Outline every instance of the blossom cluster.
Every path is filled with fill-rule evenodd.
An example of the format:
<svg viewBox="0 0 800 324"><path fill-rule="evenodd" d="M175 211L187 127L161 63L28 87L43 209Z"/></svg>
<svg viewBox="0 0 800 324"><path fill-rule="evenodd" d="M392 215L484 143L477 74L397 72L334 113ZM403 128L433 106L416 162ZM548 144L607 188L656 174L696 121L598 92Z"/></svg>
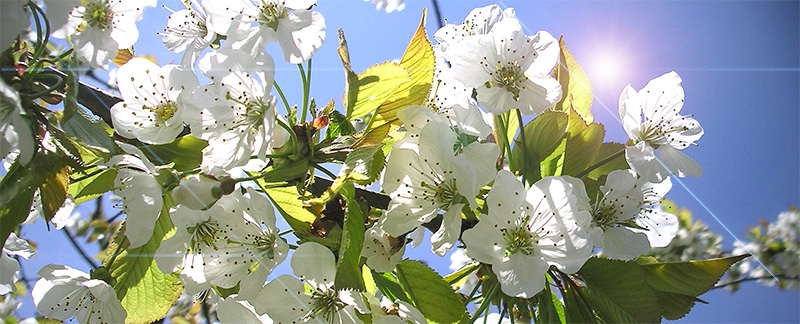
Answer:
<svg viewBox="0 0 800 324"><path fill-rule="evenodd" d="M574 275L593 254L629 261L667 244L678 234L678 218L664 211L660 202L671 188L670 176L699 176L703 169L680 150L695 144L704 131L693 117L679 114L685 99L680 77L674 71L655 78L637 92L628 84L619 98L619 116L629 139L623 152L629 168L611 171L599 179L597 195L590 198L584 178L553 174L531 183L509 165L513 151L502 146L507 137L497 126L502 115L536 118L561 101L565 90L551 72L559 63L560 43L546 30L527 35L513 10L494 5L472 10L462 22L446 25L434 33L436 63L430 96L424 104L406 107L396 113L403 126L389 149L379 183L390 203L365 229L362 252L367 267L377 272L391 272L402 259L407 243L418 244L423 228L432 228L431 251L439 257L463 248L466 257L491 269L504 295L530 299L545 288L550 270ZM160 272L178 274L187 294L236 290L220 299L217 310L220 322L294 322L361 323L366 316L376 323L426 323L425 317L411 304L373 292L344 289L336 285L337 258L327 246L308 240L293 247L281 233L270 199L237 176L262 172L288 151L297 152L297 124L278 112L278 98L273 96L274 60L263 48L269 43L278 43L285 62L300 64L310 60L326 38L325 19L313 9L316 0L250 0L229 2L205 0L171 14L162 35L165 47L184 54L179 64L161 66L143 57L130 58L116 73L122 101L109 108L114 132L124 139L114 144L121 149L96 167L115 173L113 192L120 197L126 225L123 244L128 250L142 247L152 240L160 216L169 218L175 229L153 255ZM155 1L110 0L54 1L45 1L54 37L67 38L78 61L103 69L118 51L130 48L139 37L135 24ZM47 317L64 320L74 316L83 323L122 323L127 315L102 267L89 274L59 264L44 267L32 292L37 309ZM17 91L0 82L0 122L3 158L13 153L19 163L27 163L36 148ZM187 133L206 143L198 168L182 174L152 160L138 146L169 144ZM15 235L4 249L1 267L10 264L7 254L26 255ZM294 276L285 274L267 282L272 271L289 257ZM401 1L372 1L388 11L403 9ZM16 274L12 264L3 274L0 289L9 290L7 274Z"/></svg>
<svg viewBox="0 0 800 324"><path fill-rule="evenodd" d="M737 264L732 267L729 273L728 282L736 282L740 280L758 279L760 283L769 286L779 285L783 289L800 289L800 211L795 208L781 213L774 222L764 222L761 226L753 228L749 231L746 243L736 242L732 255L752 253L753 257ZM731 289L738 290L738 285L731 285ZM776 281L773 275L778 276Z"/></svg>

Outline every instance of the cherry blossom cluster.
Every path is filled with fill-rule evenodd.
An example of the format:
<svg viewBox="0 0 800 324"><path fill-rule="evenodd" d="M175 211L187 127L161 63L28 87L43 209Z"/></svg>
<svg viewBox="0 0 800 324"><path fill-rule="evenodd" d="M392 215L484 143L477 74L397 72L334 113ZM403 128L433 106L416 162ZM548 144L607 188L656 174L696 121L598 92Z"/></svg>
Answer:
<svg viewBox="0 0 800 324"><path fill-rule="evenodd" d="M497 140L496 117L510 111L538 117L562 99L563 87L550 73L558 62L560 47L554 36L544 30L528 36L512 10L493 5L473 10L462 22L445 26L434 33L437 62L433 85L427 103L397 112L405 133L391 145L379 187L392 201L366 231L362 253L368 267L378 272L391 272L403 257L407 243L418 244L425 227L433 227L432 252L441 257L456 249L470 260L490 267L504 295L529 299L544 289L551 268L572 275L596 252L613 259L631 260L669 243L678 231L677 217L663 211L660 201L671 188L670 176L700 176L702 168L679 150L694 145L704 132L694 117L679 115L685 100L680 78L674 71L660 76L638 91L627 85L619 99L619 116L629 138L624 153L630 169L611 171L595 197L589 197L583 180L569 176L550 176L529 184L509 169ZM277 43L286 62L298 64L308 61L323 44L326 28L323 16L312 9L317 0L260 0L191 2L171 15L162 34L165 47L183 55L180 64L160 66L145 58L133 58L119 68L116 81L123 100L110 108L113 128L117 135L149 145L166 144L187 133L207 142L198 172L182 174L179 183L167 186L159 177L170 170L155 164L136 146L117 142L124 153L110 157L100 168L117 171L113 189L126 216L125 238L131 250L149 243L160 215L166 210L175 228L174 234L161 243L154 257L162 273L178 273L187 293L198 294L214 289L239 289L219 302L217 312L221 322L295 322L360 323L367 316L375 323L426 323L424 316L412 305L377 294L336 287L336 258L329 248L310 241L292 247L281 234L271 202L262 193L233 179L244 172L261 172L294 135L286 117L279 115L273 94L274 60L263 48L269 43ZM154 7L157 1L109 0L45 1L54 37L66 38L79 61L96 68L105 68L118 51L130 48L138 38L136 24L146 7ZM32 292L37 309L47 317L64 320L74 316L86 323L124 323L126 313L101 269L88 274L62 265L48 265L39 271L40 278ZM1 156L12 154L23 164L34 151L18 92L0 81ZM19 267L8 255L31 256L27 242L12 235L3 250L0 293L11 290ZM289 257L294 276L282 275L267 283L268 275ZM372 1L387 11L402 10L402 1Z"/></svg>

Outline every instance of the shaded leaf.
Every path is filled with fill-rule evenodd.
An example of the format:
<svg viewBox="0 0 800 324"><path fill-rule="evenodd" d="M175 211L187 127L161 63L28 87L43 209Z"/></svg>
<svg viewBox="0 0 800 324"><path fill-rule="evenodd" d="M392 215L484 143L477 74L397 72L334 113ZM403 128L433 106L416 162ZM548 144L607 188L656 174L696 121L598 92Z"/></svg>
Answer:
<svg viewBox="0 0 800 324"><path fill-rule="evenodd" d="M731 257L697 261L679 262L652 262L655 259L643 258L640 265L647 283L651 287L658 293L659 299L665 319L677 319L686 315L697 300L696 297L706 292L714 286L730 266L748 256L740 255Z"/></svg>
<svg viewBox="0 0 800 324"><path fill-rule="evenodd" d="M569 121L568 115L562 112L550 111L545 111L524 126L525 144L524 149L520 138L517 139L512 150L512 157L516 159L516 165L519 170L511 170L518 171L524 170L527 180L532 183L537 181L542 178L544 172L540 170L542 164L548 157L563 154L562 142L567 133Z"/></svg>
<svg viewBox="0 0 800 324"><path fill-rule="evenodd" d="M601 144L590 165L591 166L597 165L597 167L593 167L591 171L588 172L587 176L588 178L597 180L602 176L606 175L615 170L621 170L628 169L629 167L625 159L624 150L625 146L619 143L611 142L607 142Z"/></svg>
<svg viewBox="0 0 800 324"><path fill-rule="evenodd" d="M82 180L70 183L69 186L68 192L73 198L76 205L96 198L113 189L114 185L114 181L117 173L115 169L106 169ZM78 178L81 174L74 174Z"/></svg>
<svg viewBox="0 0 800 324"><path fill-rule="evenodd" d="M564 175L578 176L589 166L596 156L605 134L603 125L596 123L586 124L582 118L570 107L568 135L565 145L563 166L561 174Z"/></svg>
<svg viewBox="0 0 800 324"><path fill-rule="evenodd" d="M67 196L67 192L69 183L69 175L70 169L67 165L56 170L53 175L45 179L40 188L40 196L42 207L43 216L45 220L49 222L54 216L57 210L61 208Z"/></svg>
<svg viewBox="0 0 800 324"><path fill-rule="evenodd" d="M335 281L336 289L355 289L361 291L365 291L365 284L362 276L360 263L365 229L363 212L355 199L355 190L352 184L343 187L340 193L346 202L346 209L342 236L338 255L339 257Z"/></svg>
<svg viewBox="0 0 800 324"><path fill-rule="evenodd" d="M406 293L397 281L393 274L389 272L383 273L379 273L372 270L371 273L373 279L379 291L385 296L391 300L401 300L410 303L414 304L409 298Z"/></svg>
<svg viewBox="0 0 800 324"><path fill-rule="evenodd" d="M612 301L607 298L598 290L588 289L586 296L594 312L607 323L637 323L634 319Z"/></svg>
<svg viewBox="0 0 800 324"><path fill-rule="evenodd" d="M106 129L108 127L102 121L92 119L83 109L78 109L73 117L62 123L62 127L65 133L77 139L86 144L103 149L106 153L117 154L122 152L110 136Z"/></svg>
<svg viewBox="0 0 800 324"><path fill-rule="evenodd" d="M658 323L661 319L661 312L657 297L653 289L647 284L643 270L635 263L596 257L591 257L584 265L579 272L589 289L604 296L609 302L614 304L630 316L638 323Z"/></svg>
<svg viewBox="0 0 800 324"><path fill-rule="evenodd" d="M537 306L536 323L558 324L562 324L566 323L566 317L563 305L556 295L551 290L549 284L546 284L543 293L539 298Z"/></svg>
<svg viewBox="0 0 800 324"><path fill-rule="evenodd" d="M171 163L175 163L173 169L180 171L187 171L192 170L198 167L202 159L202 151L207 145L206 141L196 138L190 135L186 135L169 143L160 145L151 145L139 147L149 160L157 165L165 165Z"/></svg>
<svg viewBox="0 0 800 324"><path fill-rule="evenodd" d="M420 262L406 259L397 265L395 272L399 282L414 302L418 310L429 320L438 323L457 323L467 315L465 306L463 305L459 296L451 287L448 283L433 270L426 265Z"/></svg>

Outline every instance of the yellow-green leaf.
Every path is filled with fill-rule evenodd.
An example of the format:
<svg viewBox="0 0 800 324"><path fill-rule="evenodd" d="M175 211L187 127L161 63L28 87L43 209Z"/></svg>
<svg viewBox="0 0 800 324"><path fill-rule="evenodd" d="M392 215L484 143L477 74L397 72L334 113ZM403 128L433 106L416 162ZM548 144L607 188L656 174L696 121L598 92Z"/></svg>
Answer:
<svg viewBox="0 0 800 324"><path fill-rule="evenodd" d="M43 216L46 221L50 221L57 211L63 204L67 196L67 193L69 181L69 167L66 166L56 169L56 172L51 176L46 178L39 191L42 206Z"/></svg>
<svg viewBox="0 0 800 324"><path fill-rule="evenodd" d="M435 67L435 59L431 43L425 32L426 11L423 10L422 18L417 29L400 61L400 65L408 71L411 81L402 84L395 91L377 110L370 125L358 146L380 143L389 132L399 127L400 123L396 115L398 111L408 106L424 104L430 91ZM370 136L374 132L379 136Z"/></svg>
<svg viewBox="0 0 800 324"><path fill-rule="evenodd" d="M116 176L116 169L106 169L85 178L79 181L73 182L69 184L68 192L73 198L76 204L78 204L91 200L100 196L108 191L113 189ZM82 173L74 173L72 177L81 177Z"/></svg>
<svg viewBox="0 0 800 324"><path fill-rule="evenodd" d="M363 117L374 111L390 97L400 85L409 81L409 74L404 67L396 63L390 62L385 62L370 67L364 72L358 75L356 80L348 85L348 98L352 102L346 102L347 106L345 111L351 111L350 120Z"/></svg>
<svg viewBox="0 0 800 324"><path fill-rule="evenodd" d="M593 122L593 116L590 111L593 99L592 91L592 86L587 76L572 54L567 49L562 35L559 40L561 52L559 56L559 63L551 74L558 80L562 87L563 96L561 101L554 106L555 110L567 112L572 106L588 124Z"/></svg>
<svg viewBox="0 0 800 324"><path fill-rule="evenodd" d="M117 297L121 302L127 313L126 324L151 323L165 316L167 312L180 295L183 288L177 274L164 274L159 270L153 257L162 241L174 233L174 227L168 214L168 195L161 213L156 222L152 238L144 245L134 249L123 249L107 270L116 281L114 288L117 293ZM109 247L109 258L125 234L121 232L117 237L117 243Z"/></svg>

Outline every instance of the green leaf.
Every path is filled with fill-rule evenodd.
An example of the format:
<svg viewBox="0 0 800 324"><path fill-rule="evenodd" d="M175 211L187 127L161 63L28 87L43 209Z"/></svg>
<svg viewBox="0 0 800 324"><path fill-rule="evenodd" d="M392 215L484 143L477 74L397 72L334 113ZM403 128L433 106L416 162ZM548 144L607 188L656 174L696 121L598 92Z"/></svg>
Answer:
<svg viewBox="0 0 800 324"><path fill-rule="evenodd" d="M635 263L596 257L592 257L587 261L579 272L587 286L595 293L599 293L606 298L608 303L613 303L631 317L638 323L658 323L661 319L659 301L653 289L647 284L643 270Z"/></svg>
<svg viewBox="0 0 800 324"><path fill-rule="evenodd" d="M33 159L28 164L23 166L16 162L11 167L0 183L0 249L4 245L5 241L13 230L26 219L29 214L35 191L62 171L70 163L70 159L59 152L50 152L46 150L34 155Z"/></svg>
<svg viewBox="0 0 800 324"><path fill-rule="evenodd" d="M467 315L465 306L463 305L460 297L442 277L426 265L418 261L408 260L403 260L396 268L395 272L400 283L414 302L418 310L429 320L438 323L457 323Z"/></svg>
<svg viewBox="0 0 800 324"><path fill-rule="evenodd" d="M76 204L79 204L94 199L113 189L114 185L114 181L117 173L115 169L108 169L104 170L98 170L99 172L82 180L70 183L69 186L68 192L73 198ZM78 177L82 175L78 173L74 173L73 176Z"/></svg>
<svg viewBox="0 0 800 324"><path fill-rule="evenodd" d="M356 81L349 84L348 93L348 98L353 102L347 102L346 111L350 112L350 120L363 117L374 111L390 97L400 85L409 81L409 74L404 67L396 63L390 62L385 62L370 67L364 72L358 75Z"/></svg>
<svg viewBox="0 0 800 324"><path fill-rule="evenodd" d="M565 145L563 167L561 174L566 175L577 176L589 166L597 154L599 148L602 143L605 133L603 125L596 123L586 124L582 118L570 107L568 135Z"/></svg>
<svg viewBox="0 0 800 324"><path fill-rule="evenodd" d="M565 311L561 302L555 294L551 290L549 284L546 284L544 292L539 298L537 306L537 312L536 323L557 324L562 324L566 323Z"/></svg>
<svg viewBox="0 0 800 324"><path fill-rule="evenodd" d="M679 262L652 262L653 259L642 259L640 266L647 284L657 292L664 317L671 320L677 319L686 315L697 300L696 297L706 292L714 286L730 266L748 256L740 255L731 257L697 261Z"/></svg>
<svg viewBox="0 0 800 324"><path fill-rule="evenodd" d="M384 154L382 150L382 144L373 144L373 145L357 148L348 154L342 167L339 173L340 177L344 176L348 179L362 185L367 185L375 181L379 176L384 166Z"/></svg>
<svg viewBox="0 0 800 324"><path fill-rule="evenodd" d="M83 109L77 109L73 117L62 123L62 128L65 133L75 138L84 143L103 150L107 153L117 154L123 151L116 145L110 136L106 125L100 120L93 120ZM69 101L69 100L65 101L65 107Z"/></svg>
<svg viewBox="0 0 800 324"><path fill-rule="evenodd" d="M565 319L567 323L597 323L596 319L590 305L586 302L585 295L588 294L586 287L574 286L571 285L561 291L564 299L564 305Z"/></svg>
<svg viewBox="0 0 800 324"><path fill-rule="evenodd" d="M343 136L352 135L355 131L354 127L347 118L343 114L338 111L334 110L329 115L329 124L326 130L325 138L332 140L339 136Z"/></svg>
<svg viewBox="0 0 800 324"><path fill-rule="evenodd" d="M558 80L562 87L563 95L561 101L555 105L553 109L566 112L572 107L589 125L594 120L590 110L593 98L592 91L592 86L586 74L570 52L567 49L562 35L559 40L559 44L560 48L559 63L553 71L553 76Z"/></svg>
<svg viewBox="0 0 800 324"><path fill-rule="evenodd" d="M515 165L520 170L511 170L516 172L525 169L526 177L532 184L542 178L541 164L549 157L555 155L561 155L564 149L560 149L564 138L566 136L569 123L569 118L567 114L561 112L551 111L545 111L524 126L525 140L525 146L523 150L522 141L518 138L512 150L512 157L516 159ZM523 168L522 164L524 159L525 164Z"/></svg>
<svg viewBox="0 0 800 324"><path fill-rule="evenodd" d="M378 273L371 269L371 274L376 286L380 292L392 301L397 300L403 301L414 304L397 281L393 274L388 272L384 273Z"/></svg>
<svg viewBox="0 0 800 324"><path fill-rule="evenodd" d="M364 217L361 209L355 198L355 190L352 184L343 187L340 193L346 202L346 209L342 236L338 255L339 257L335 281L336 289L355 289L361 291L365 291L365 284L361 272L360 262L365 230Z"/></svg>
<svg viewBox="0 0 800 324"><path fill-rule="evenodd" d="M587 292L586 296L593 311L602 319L607 323L637 323L634 319L612 301L605 297L602 292L589 288Z"/></svg>
<svg viewBox="0 0 800 324"><path fill-rule="evenodd" d="M173 169L180 171L187 171L192 170L198 167L202 159L202 151L207 145L206 141L196 138L190 135L186 135L169 143L160 145L151 145L140 147L141 151L145 154L150 161L157 165L165 165L171 163L175 163Z"/></svg>
<svg viewBox="0 0 800 324"><path fill-rule="evenodd" d="M423 15L419 25L400 61L400 65L408 71L410 78L410 82L403 83L394 92L376 111L370 124L364 135L356 146L364 146L382 142L389 132L399 127L400 122L396 115L398 111L409 106L424 104L430 92L435 66L435 59L431 43L425 32L426 11L423 10Z"/></svg>
<svg viewBox="0 0 800 324"><path fill-rule="evenodd" d="M57 169L55 173L51 176L46 178L40 187L39 196L42 204L43 218L49 222L54 216L57 210L60 209L66 199L69 181L69 167L65 166Z"/></svg>
<svg viewBox="0 0 800 324"><path fill-rule="evenodd" d="M320 222L315 215L306 209L304 202L314 198L311 194L307 192L303 195L299 194L296 186L291 185L276 187L269 186L262 179L255 181L270 199L276 209L287 222L301 242L312 241L322 244L330 248L338 248L340 233L333 230L329 231L324 235L319 233Z"/></svg>
<svg viewBox="0 0 800 324"><path fill-rule="evenodd" d="M609 174L611 171L628 169L629 167L625 158L624 151L625 147L623 144L612 142L607 142L601 144L590 165L591 166L596 166L587 175L588 178L597 180L602 176Z"/></svg>
<svg viewBox="0 0 800 324"><path fill-rule="evenodd" d="M457 289L461 287L466 281L469 275L470 275L476 271L480 268L480 264L474 263L475 264L470 264L444 277L443 279L450 284L453 288Z"/></svg>
<svg viewBox="0 0 800 324"><path fill-rule="evenodd" d="M169 309L181 294L182 286L176 273L164 274L158 268L153 256L163 240L174 233L174 227L169 216L169 196L166 197L162 211L156 222L153 237L144 245L134 249L124 249L107 269L116 282L114 286L118 298L127 312L126 323L150 323L164 317ZM124 236L122 231L117 237L117 245ZM116 245L109 247L108 252L116 251Z"/></svg>

